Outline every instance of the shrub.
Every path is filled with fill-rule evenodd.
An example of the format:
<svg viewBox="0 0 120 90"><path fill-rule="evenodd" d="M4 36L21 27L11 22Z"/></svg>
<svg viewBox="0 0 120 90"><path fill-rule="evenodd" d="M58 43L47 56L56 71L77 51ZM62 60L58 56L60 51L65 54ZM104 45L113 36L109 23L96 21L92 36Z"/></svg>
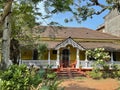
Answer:
<svg viewBox="0 0 120 90"><path fill-rule="evenodd" d="M57 74L52 70L52 66L47 66L47 68L45 71L42 67L33 78L32 82L34 82L32 85L34 86L35 90L57 90L58 89L58 85L62 82L60 81L58 81L57 78Z"/></svg>
<svg viewBox="0 0 120 90"><path fill-rule="evenodd" d="M117 78L120 79L120 70L118 71L117 72Z"/></svg>
<svg viewBox="0 0 120 90"><path fill-rule="evenodd" d="M34 88L34 90L57 90L58 86L60 82L60 81L57 80L57 76L55 72L52 71L51 67L48 67L45 71L44 69L40 69L40 70L36 72L34 68L29 68L29 69L25 66L27 65L19 65L21 66L15 65L13 65L9 67L6 71L2 72L1 71L0 80L0 90L31 90L29 89L33 90L31 89Z"/></svg>
<svg viewBox="0 0 120 90"><path fill-rule="evenodd" d="M2 90L2 84L3 82L0 78L0 90Z"/></svg>
<svg viewBox="0 0 120 90"><path fill-rule="evenodd" d="M94 79L98 79L102 78L102 73L99 68L92 68L94 69L90 72L89 73L90 77L92 77Z"/></svg>
<svg viewBox="0 0 120 90"><path fill-rule="evenodd" d="M112 76L110 76L111 72L109 68L109 65L105 63L106 64L103 64L102 68L103 66L103 72L102 77L104 78L108 78Z"/></svg>
<svg viewBox="0 0 120 90"><path fill-rule="evenodd" d="M0 77L2 81L1 86L1 90L25 90L29 89L30 76L29 71L25 65L19 65L21 66L15 65L11 65L13 66L10 66L7 70L2 73Z"/></svg>
<svg viewBox="0 0 120 90"><path fill-rule="evenodd" d="M42 68L42 67L39 69L39 71L37 71L38 72L34 71L34 68L30 68L30 71L34 73L34 75L31 76L31 79L30 81L32 86L33 85L34 88L37 88L39 86L39 84L42 84L44 80L46 79L46 72L45 69ZM36 72L36 73L35 73Z"/></svg>

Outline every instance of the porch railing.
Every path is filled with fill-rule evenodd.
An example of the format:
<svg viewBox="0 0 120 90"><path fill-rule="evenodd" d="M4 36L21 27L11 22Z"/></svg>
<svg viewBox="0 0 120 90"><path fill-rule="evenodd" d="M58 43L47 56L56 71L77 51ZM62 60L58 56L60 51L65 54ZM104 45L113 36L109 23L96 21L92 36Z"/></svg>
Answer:
<svg viewBox="0 0 120 90"><path fill-rule="evenodd" d="M79 63L80 67L85 68L92 68L94 63L94 61L79 61L80 65Z"/></svg>
<svg viewBox="0 0 120 90"><path fill-rule="evenodd" d="M44 69L45 68L49 65L48 63L48 60L22 60L21 59L20 64L26 64L27 66L34 65L40 67L41 65ZM50 64L51 66L52 64L52 68L57 68L56 64L56 60L50 60Z"/></svg>
<svg viewBox="0 0 120 90"><path fill-rule="evenodd" d="M95 61L91 61L87 60L89 61L79 61L79 64L82 68L86 68L88 69L91 68L89 69L93 68L93 63L94 65ZM116 61L112 62L110 61L106 63L109 65L110 69L113 64L120 65L120 61Z"/></svg>
<svg viewBox="0 0 120 90"><path fill-rule="evenodd" d="M48 60L22 60L21 59L20 64L26 64L28 66L33 64L34 65L39 66L43 66L41 67L46 68L48 64ZM79 62L79 67L81 67L87 69L92 69L94 62L95 61L91 61L87 60L89 61L81 60ZM57 68L57 62L56 64L57 60L50 60L50 65L52 65L52 68ZM110 61L106 63L109 64L110 68L112 64L115 64L120 65L120 61L116 61L112 62L111 63Z"/></svg>

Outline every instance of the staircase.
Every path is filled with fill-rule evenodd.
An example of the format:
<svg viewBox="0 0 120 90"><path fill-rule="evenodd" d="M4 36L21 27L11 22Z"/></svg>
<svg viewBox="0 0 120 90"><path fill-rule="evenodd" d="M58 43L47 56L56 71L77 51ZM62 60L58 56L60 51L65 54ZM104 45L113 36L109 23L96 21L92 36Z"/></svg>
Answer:
<svg viewBox="0 0 120 90"><path fill-rule="evenodd" d="M85 73L84 72L79 70L80 69L77 69L73 68L75 69L69 68L64 68L57 71L58 78L65 78L63 79L67 78L65 79L69 78L73 78L76 77L85 76Z"/></svg>

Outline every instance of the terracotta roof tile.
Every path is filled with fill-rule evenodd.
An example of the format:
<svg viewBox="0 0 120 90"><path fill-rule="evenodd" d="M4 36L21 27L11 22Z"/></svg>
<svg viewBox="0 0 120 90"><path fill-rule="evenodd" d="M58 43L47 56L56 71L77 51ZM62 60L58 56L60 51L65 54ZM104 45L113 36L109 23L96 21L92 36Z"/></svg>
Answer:
<svg viewBox="0 0 120 90"><path fill-rule="evenodd" d="M80 44L85 50L97 48L104 48L109 51L120 51L120 45L118 44L111 43L107 43L103 42L105 43L99 42L79 42L79 46ZM45 42L41 42L47 44L48 46L48 48L54 48L59 44L62 42L50 41L43 41Z"/></svg>
<svg viewBox="0 0 120 90"><path fill-rule="evenodd" d="M114 40L112 39L120 40L120 37L114 36L100 32L86 28L75 28L67 27L60 29L59 29L56 27L43 27L39 26L34 28L36 29L34 30L37 30L36 34L34 31L35 35L40 35L40 37L50 37L63 38L63 40L70 37L74 39L75 38L90 39L108 39L112 40L110 39ZM106 42L79 42L79 43L82 47L86 49L101 48L105 48L106 50L113 51L120 51L120 45L112 43ZM42 43L46 43L48 46L48 48L54 48L59 44L63 42L61 41L56 41L52 40L54 41L50 40L52 41L42 41ZM42 33L37 33L40 32L41 32L42 31ZM39 31L40 29L41 31Z"/></svg>
<svg viewBox="0 0 120 90"><path fill-rule="evenodd" d="M50 41L43 41L39 43L45 43L48 47L49 48L54 48L60 43L62 42Z"/></svg>
<svg viewBox="0 0 120 90"><path fill-rule="evenodd" d="M54 27L50 28L52 27L47 27L45 31L39 35L42 37L50 37L48 36L52 37L61 38L66 38L70 37L75 38L82 38L97 39L120 39L120 37L115 36L100 32L90 29L86 28L81 28L83 27L78 28L66 27L61 29L55 28L57 27ZM42 27L36 27L40 29Z"/></svg>
<svg viewBox="0 0 120 90"><path fill-rule="evenodd" d="M83 46L85 49L89 49L100 48L104 48L109 51L120 51L120 44L109 43L105 43L95 42L79 42L79 44Z"/></svg>

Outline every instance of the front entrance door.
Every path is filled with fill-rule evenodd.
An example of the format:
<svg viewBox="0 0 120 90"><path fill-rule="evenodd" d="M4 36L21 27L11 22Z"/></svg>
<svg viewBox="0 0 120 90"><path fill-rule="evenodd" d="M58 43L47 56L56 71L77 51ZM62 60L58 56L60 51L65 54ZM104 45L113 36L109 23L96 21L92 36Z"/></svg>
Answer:
<svg viewBox="0 0 120 90"><path fill-rule="evenodd" d="M62 52L62 61L63 67L68 67L69 65L69 56L70 54L68 49L64 49Z"/></svg>

